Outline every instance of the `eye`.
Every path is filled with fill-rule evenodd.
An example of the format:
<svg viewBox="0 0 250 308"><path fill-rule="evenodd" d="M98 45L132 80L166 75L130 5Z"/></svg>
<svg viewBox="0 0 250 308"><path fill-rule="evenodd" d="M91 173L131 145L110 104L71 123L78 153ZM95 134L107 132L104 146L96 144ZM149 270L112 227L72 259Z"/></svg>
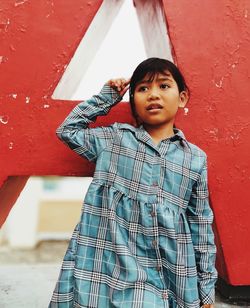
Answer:
<svg viewBox="0 0 250 308"><path fill-rule="evenodd" d="M148 90L148 87L146 86L141 86L138 88L138 92L144 92Z"/></svg>
<svg viewBox="0 0 250 308"><path fill-rule="evenodd" d="M168 89L169 87L169 85L165 83L161 84L160 83L160 88L163 89Z"/></svg>

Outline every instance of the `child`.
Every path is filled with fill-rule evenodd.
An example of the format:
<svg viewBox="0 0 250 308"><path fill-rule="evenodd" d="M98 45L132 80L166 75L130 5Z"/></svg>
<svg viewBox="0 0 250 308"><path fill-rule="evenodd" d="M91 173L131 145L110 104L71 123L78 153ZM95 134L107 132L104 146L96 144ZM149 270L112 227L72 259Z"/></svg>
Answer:
<svg viewBox="0 0 250 308"><path fill-rule="evenodd" d="M213 307L214 299L214 289L217 273L214 265L216 250L211 226L213 217L208 201L206 154L196 146L188 142L181 131L173 126L178 107L184 107L188 100L188 89L184 79L177 67L172 62L157 58L151 58L142 62L135 70L130 81L130 101L132 112L138 124L138 128L127 124L116 123L108 127L88 128L89 124L98 116L107 114L111 108L121 100L129 85L129 80L121 79L110 80L97 95L75 107L57 131L59 138L78 154L96 163L95 173L84 202L82 217L74 232L64 259L60 276L49 307L96 307L101 308L118 307L122 308L201 307Z"/></svg>

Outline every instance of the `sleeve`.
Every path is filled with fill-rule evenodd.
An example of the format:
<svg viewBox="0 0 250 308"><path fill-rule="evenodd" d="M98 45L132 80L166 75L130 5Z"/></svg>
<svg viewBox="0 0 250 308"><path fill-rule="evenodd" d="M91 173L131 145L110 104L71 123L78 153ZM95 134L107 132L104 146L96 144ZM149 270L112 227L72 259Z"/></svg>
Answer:
<svg viewBox="0 0 250 308"><path fill-rule="evenodd" d="M97 116L106 115L112 107L122 99L118 92L114 90L108 85L104 85L104 86L99 94L94 96L88 100L82 102L75 107L66 118L62 124L57 128L56 133L59 139L63 141L67 145L74 151L81 156L82 156L90 161L95 161L98 155L112 140L114 136L114 126L93 128L89 128L89 124L96 120Z"/></svg>
<svg viewBox="0 0 250 308"><path fill-rule="evenodd" d="M194 248L195 254L198 278L198 289L201 302L201 305L208 304L213 304L215 300L215 285L217 278L217 272L215 267L216 249L214 241L214 234L212 229L213 213L209 204L209 196L207 180L207 161L205 157L205 161L198 179L193 187L190 201L187 210L187 216L190 228Z"/></svg>

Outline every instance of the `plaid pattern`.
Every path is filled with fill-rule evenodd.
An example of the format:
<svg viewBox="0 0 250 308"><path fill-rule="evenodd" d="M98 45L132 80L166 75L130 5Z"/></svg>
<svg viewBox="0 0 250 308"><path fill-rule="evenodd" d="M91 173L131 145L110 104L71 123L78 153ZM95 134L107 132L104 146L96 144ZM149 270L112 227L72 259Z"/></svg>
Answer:
<svg viewBox="0 0 250 308"><path fill-rule="evenodd" d="M154 145L151 138L143 128L135 128L127 124L116 123L108 127L88 128L88 126L97 116L107 114L110 108L122 99L119 94L106 85L98 95L76 106L57 131L59 138L78 154L96 163L94 177L84 201L82 217L74 232L64 259L60 275L49 307L95 307L144 308L175 307L196 308L203 304L214 302L214 286L217 276L214 264L216 251L212 229L213 214L209 206L208 199L206 156L204 152L187 141L180 130L176 130L173 137L162 141L158 146Z"/></svg>

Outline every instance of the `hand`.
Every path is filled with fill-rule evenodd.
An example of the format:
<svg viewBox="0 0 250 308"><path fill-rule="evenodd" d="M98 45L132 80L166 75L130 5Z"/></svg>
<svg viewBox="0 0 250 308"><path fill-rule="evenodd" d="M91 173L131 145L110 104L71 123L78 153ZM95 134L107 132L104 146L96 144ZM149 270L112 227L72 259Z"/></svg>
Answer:
<svg viewBox="0 0 250 308"><path fill-rule="evenodd" d="M123 96L127 91L129 87L130 79L120 78L116 79L112 79L107 82L108 85L119 93L119 94L122 98Z"/></svg>
<svg viewBox="0 0 250 308"><path fill-rule="evenodd" d="M205 304L201 306L203 307L201 308L215 308L214 304Z"/></svg>

